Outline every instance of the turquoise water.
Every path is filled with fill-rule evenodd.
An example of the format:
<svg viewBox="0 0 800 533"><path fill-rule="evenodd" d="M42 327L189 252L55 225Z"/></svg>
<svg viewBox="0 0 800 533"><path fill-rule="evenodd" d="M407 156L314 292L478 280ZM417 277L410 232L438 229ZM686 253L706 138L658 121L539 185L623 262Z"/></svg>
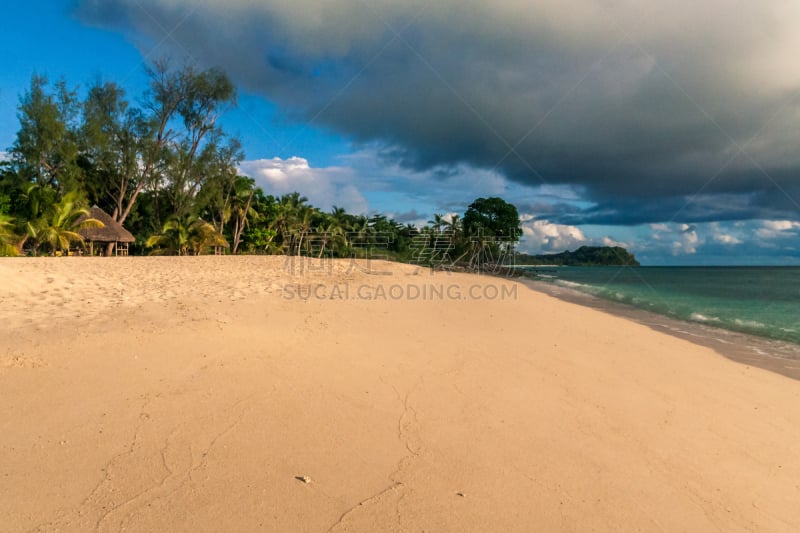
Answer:
<svg viewBox="0 0 800 533"><path fill-rule="evenodd" d="M602 298L627 304L674 318L778 340L800 343L800 267L589 267L561 267L546 270L540 269L534 278L573 288Z"/></svg>

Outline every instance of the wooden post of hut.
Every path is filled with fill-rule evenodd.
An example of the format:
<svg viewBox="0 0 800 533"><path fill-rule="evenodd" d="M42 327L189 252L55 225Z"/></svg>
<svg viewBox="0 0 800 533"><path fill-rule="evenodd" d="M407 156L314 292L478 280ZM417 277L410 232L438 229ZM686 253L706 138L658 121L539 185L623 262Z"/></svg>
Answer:
<svg viewBox="0 0 800 533"><path fill-rule="evenodd" d="M77 232L83 237L84 241L89 243L90 255L94 255L94 243L107 246L113 245L113 254L117 256L127 256L129 252L129 247L130 243L135 242L134 236L104 211L95 204L90 210L88 217L81 217L77 222L85 218L93 218L100 221L105 225L101 228L89 228L81 229ZM107 252L100 252L105 255ZM105 250L102 246L100 249Z"/></svg>

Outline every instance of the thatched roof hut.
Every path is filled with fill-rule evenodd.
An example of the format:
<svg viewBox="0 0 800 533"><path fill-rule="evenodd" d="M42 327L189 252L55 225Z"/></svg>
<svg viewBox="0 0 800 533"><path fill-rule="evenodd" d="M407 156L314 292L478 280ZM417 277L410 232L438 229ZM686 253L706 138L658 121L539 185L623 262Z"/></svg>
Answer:
<svg viewBox="0 0 800 533"><path fill-rule="evenodd" d="M135 241L135 237L120 224L104 211L95 204L90 210L88 217L84 215L75 222L79 223L87 218L93 218L102 222L104 226L100 228L84 228L77 231L90 246L92 255L94 251L94 243L107 244L105 245L114 244L114 252L118 255L127 255L128 251L128 245Z"/></svg>

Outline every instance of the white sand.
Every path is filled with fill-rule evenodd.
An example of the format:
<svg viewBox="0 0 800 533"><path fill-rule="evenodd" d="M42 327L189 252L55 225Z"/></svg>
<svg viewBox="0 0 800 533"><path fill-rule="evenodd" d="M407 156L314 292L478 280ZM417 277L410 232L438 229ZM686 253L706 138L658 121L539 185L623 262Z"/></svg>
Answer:
<svg viewBox="0 0 800 533"><path fill-rule="evenodd" d="M373 262L372 268L393 271L389 277L348 272L348 261L337 263L333 271L291 276L282 257L206 257L198 258L76 258L6 259L0 266L0 531L373 531L800 530L800 382L730 361L711 351L612 316L549 298L511 281L460 274L430 274L407 266ZM320 284L317 295L348 289L353 299L301 299L289 284ZM408 293L432 286L450 290L450 298L408 299ZM487 298L504 288L507 298Z"/></svg>

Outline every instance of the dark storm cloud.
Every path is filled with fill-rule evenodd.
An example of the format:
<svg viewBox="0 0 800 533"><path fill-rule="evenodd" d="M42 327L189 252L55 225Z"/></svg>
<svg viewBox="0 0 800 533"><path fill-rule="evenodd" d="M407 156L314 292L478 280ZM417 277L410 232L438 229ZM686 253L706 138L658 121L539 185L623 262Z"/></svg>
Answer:
<svg viewBox="0 0 800 533"><path fill-rule="evenodd" d="M563 224L581 225L588 224L617 225L632 225L655 222L686 222L690 223L703 222L760 219L782 219L798 212L790 201L781 201L783 197L776 197L776 205L764 204L762 194L745 194L703 195L695 198L673 197L653 197L646 200L623 197L598 204L586 209L580 209L573 206L553 206L552 212L546 215L548 219Z"/></svg>
<svg viewBox="0 0 800 533"><path fill-rule="evenodd" d="M699 3L687 0L649 5L629 0L518 1L480 2L445 0L438 2L282 1L83 0L78 13L86 21L123 30L146 52L158 42L173 55L187 55L205 65L222 65L243 89L265 95L299 120L308 121L365 142L384 142L395 160L416 171L466 164L485 169L497 169L519 184L577 185L597 206L581 213L565 213L564 222L624 224L675 219L685 221L779 217L797 218L800 199L800 64L794 58L800 42L800 7L778 0L732 5L721 0Z"/></svg>

